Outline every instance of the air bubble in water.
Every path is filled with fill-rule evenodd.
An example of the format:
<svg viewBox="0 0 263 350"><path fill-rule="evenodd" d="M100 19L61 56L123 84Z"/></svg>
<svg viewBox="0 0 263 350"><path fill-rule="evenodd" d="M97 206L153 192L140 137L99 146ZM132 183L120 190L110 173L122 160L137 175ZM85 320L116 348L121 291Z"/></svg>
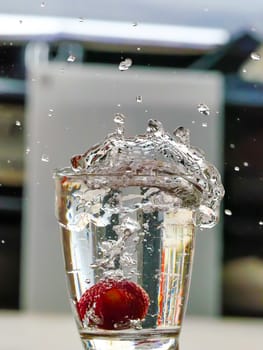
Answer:
<svg viewBox="0 0 263 350"><path fill-rule="evenodd" d="M25 151L25 153L27 156L30 152L31 151L29 147L27 147Z"/></svg>
<svg viewBox="0 0 263 350"><path fill-rule="evenodd" d="M248 165L248 162L244 161L246 162L243 162L244 167L248 167L249 163Z"/></svg>
<svg viewBox="0 0 263 350"><path fill-rule="evenodd" d="M119 66L119 70L121 71L125 71L129 69L132 65L132 59L128 58L124 59L124 60L120 62Z"/></svg>
<svg viewBox="0 0 263 350"><path fill-rule="evenodd" d="M262 226L263 226L263 221L259 221L259 225Z"/></svg>
<svg viewBox="0 0 263 350"><path fill-rule="evenodd" d="M250 55L251 59L257 61L258 61L262 58L261 57L257 52L252 52Z"/></svg>
<svg viewBox="0 0 263 350"><path fill-rule="evenodd" d="M49 162L49 156L46 154L42 154L41 159L41 161L45 162Z"/></svg>
<svg viewBox="0 0 263 350"><path fill-rule="evenodd" d="M142 95L141 97L140 95L136 97L136 102L138 103L142 103L143 100Z"/></svg>
<svg viewBox="0 0 263 350"><path fill-rule="evenodd" d="M16 120L15 125L17 126L21 126L21 122L18 120Z"/></svg>
<svg viewBox="0 0 263 350"><path fill-rule="evenodd" d="M232 143L228 146L232 149L235 149L235 144L232 144Z"/></svg>
<svg viewBox="0 0 263 350"><path fill-rule="evenodd" d="M225 209L224 211L225 215L231 216L232 215L232 211L228 209Z"/></svg>
<svg viewBox="0 0 263 350"><path fill-rule="evenodd" d="M235 165L234 170L238 172L240 169L237 165L236 167Z"/></svg>
<svg viewBox="0 0 263 350"><path fill-rule="evenodd" d="M202 104L199 104L197 108L199 113L200 113L206 116L210 115L210 109L206 104L200 103Z"/></svg>
<svg viewBox="0 0 263 350"><path fill-rule="evenodd" d="M1 244L4 244L5 242L5 240L1 240Z"/></svg>
<svg viewBox="0 0 263 350"><path fill-rule="evenodd" d="M137 51L141 51L141 48L139 47L137 47Z"/></svg>
<svg viewBox="0 0 263 350"><path fill-rule="evenodd" d="M67 62L71 62L69 63L75 62L76 58L76 56L75 56L71 54L70 54L67 59Z"/></svg>
<svg viewBox="0 0 263 350"><path fill-rule="evenodd" d="M208 126L207 122L203 122L202 125L202 127L207 127Z"/></svg>

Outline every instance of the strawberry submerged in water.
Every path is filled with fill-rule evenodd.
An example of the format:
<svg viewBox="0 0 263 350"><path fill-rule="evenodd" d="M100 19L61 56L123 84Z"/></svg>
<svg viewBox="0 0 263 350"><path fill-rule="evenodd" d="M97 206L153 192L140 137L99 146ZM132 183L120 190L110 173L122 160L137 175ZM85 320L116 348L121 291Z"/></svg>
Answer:
<svg viewBox="0 0 263 350"><path fill-rule="evenodd" d="M130 320L141 320L146 316L149 305L149 297L145 290L134 282L123 280L106 279L100 281L89 289L85 291L77 305L79 315L81 320L87 320L89 325L96 326L99 328L109 330L130 328Z"/></svg>

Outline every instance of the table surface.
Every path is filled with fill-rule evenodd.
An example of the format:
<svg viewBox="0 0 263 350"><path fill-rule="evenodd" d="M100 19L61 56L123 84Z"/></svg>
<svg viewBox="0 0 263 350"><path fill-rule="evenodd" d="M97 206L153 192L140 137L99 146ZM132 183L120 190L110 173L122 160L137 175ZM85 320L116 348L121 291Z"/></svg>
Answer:
<svg viewBox="0 0 263 350"><path fill-rule="evenodd" d="M70 314L40 314L20 312L1 312L0 313L0 350L64 350L82 350L82 346L79 339L73 319ZM263 350L263 319L238 319L187 317L185 321L180 340L180 350L236 350Z"/></svg>

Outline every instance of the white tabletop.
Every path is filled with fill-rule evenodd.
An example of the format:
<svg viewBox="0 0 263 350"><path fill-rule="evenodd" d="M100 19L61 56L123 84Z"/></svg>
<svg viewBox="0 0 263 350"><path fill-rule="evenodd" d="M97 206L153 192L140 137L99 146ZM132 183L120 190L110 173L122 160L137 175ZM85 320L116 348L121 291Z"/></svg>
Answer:
<svg viewBox="0 0 263 350"><path fill-rule="evenodd" d="M82 350L82 346L79 339L74 322L71 315L43 314L37 314L18 312L0 312L0 350L7 350ZM192 318L188 317L185 321L180 341L180 350L263 350L263 319L222 319Z"/></svg>

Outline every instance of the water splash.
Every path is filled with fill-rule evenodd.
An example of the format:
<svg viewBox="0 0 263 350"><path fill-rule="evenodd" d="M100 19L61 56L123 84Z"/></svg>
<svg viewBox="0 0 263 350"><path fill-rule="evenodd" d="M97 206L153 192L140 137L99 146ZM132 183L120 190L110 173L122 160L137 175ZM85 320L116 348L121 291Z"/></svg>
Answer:
<svg viewBox="0 0 263 350"><path fill-rule="evenodd" d="M213 227L219 219L219 207L224 191L219 173L215 167L205 160L204 153L197 148L190 145L190 131L182 127L177 128L172 136L164 130L161 121L150 119L145 133L134 137L125 137L125 118L123 114L117 113L114 117L116 128L114 132L108 135L102 143L91 147L85 154L74 156L71 160L72 170L68 169L69 173L73 170L72 174L94 174L101 175L95 180L90 178L86 181L91 181L90 185L99 188L101 183L108 185L112 188L116 188L130 186L155 187L164 189L174 197L178 197L178 205L194 210L195 225L203 227ZM112 175L111 179L103 175Z"/></svg>
<svg viewBox="0 0 263 350"><path fill-rule="evenodd" d="M208 105L202 103L198 105L197 108L198 112L202 114L202 115L209 116L210 114L210 109Z"/></svg>

